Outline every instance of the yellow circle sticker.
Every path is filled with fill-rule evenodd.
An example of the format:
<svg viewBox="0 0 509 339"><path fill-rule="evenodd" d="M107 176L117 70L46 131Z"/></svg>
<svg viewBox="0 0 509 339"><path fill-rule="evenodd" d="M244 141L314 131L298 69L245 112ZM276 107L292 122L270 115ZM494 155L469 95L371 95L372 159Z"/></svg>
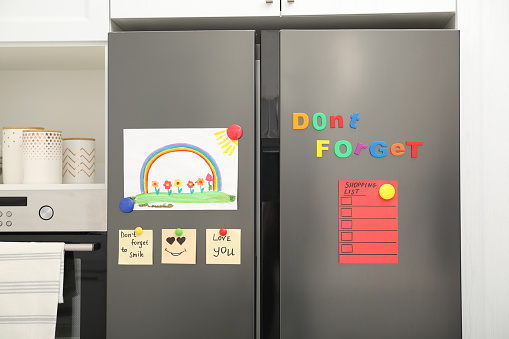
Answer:
<svg viewBox="0 0 509 339"><path fill-rule="evenodd" d="M389 184L383 184L380 188L379 190L379 194L383 199L388 200L392 199L394 197L395 193L395 189L393 185Z"/></svg>

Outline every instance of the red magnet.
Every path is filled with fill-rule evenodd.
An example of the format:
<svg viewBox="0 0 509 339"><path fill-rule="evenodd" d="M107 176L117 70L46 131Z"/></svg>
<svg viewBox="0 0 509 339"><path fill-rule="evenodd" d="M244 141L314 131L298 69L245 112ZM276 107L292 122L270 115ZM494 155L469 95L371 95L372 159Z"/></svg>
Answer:
<svg viewBox="0 0 509 339"><path fill-rule="evenodd" d="M234 125L230 125L227 129L227 133L228 137L232 140L237 140L241 138L243 134L243 130L242 129L239 125L233 124Z"/></svg>
<svg viewBox="0 0 509 339"><path fill-rule="evenodd" d="M224 237L225 235L226 237L227 232L228 231L224 228L221 228L219 232L220 235Z"/></svg>

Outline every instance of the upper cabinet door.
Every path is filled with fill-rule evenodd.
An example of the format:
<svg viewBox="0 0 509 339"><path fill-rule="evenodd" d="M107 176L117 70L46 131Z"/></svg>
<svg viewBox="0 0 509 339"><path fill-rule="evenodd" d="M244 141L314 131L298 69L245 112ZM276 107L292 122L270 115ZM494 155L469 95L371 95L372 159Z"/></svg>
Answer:
<svg viewBox="0 0 509 339"><path fill-rule="evenodd" d="M0 0L0 41L7 42L24 41L106 41L109 28L109 5L108 0Z"/></svg>
<svg viewBox="0 0 509 339"><path fill-rule="evenodd" d="M355 14L369 14L414 13L451 12L456 12L456 0L357 0L353 1L343 0L281 0L281 5L282 15L316 15Z"/></svg>
<svg viewBox="0 0 509 339"><path fill-rule="evenodd" d="M111 18L164 18L203 17L235 17L280 16L280 4L279 0L220 0L216 1L204 0L185 1L167 0L110 0L111 6Z"/></svg>

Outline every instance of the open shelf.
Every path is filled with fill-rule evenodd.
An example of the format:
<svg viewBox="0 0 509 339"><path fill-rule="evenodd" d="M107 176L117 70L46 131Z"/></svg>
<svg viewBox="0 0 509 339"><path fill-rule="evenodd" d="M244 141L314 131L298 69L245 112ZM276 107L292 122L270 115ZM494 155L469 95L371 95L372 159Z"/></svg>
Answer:
<svg viewBox="0 0 509 339"><path fill-rule="evenodd" d="M107 116L106 111L106 56L107 50L105 41L96 43L40 43L32 44L0 43L0 111L2 115L0 128L12 126L38 126L53 130L61 130L63 138L94 138L96 150L96 184L60 185L0 185L0 190L45 190L106 189ZM0 174L0 184L4 181Z"/></svg>

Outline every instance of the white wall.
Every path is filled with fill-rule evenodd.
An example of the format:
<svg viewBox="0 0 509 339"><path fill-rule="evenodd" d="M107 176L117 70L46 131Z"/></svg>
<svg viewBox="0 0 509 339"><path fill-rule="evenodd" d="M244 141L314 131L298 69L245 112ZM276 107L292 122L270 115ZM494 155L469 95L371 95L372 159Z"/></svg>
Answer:
<svg viewBox="0 0 509 339"><path fill-rule="evenodd" d="M461 147L462 253L463 338L468 339L509 339L509 159L506 142L509 132L509 0L457 0L457 27L460 31L461 39Z"/></svg>

